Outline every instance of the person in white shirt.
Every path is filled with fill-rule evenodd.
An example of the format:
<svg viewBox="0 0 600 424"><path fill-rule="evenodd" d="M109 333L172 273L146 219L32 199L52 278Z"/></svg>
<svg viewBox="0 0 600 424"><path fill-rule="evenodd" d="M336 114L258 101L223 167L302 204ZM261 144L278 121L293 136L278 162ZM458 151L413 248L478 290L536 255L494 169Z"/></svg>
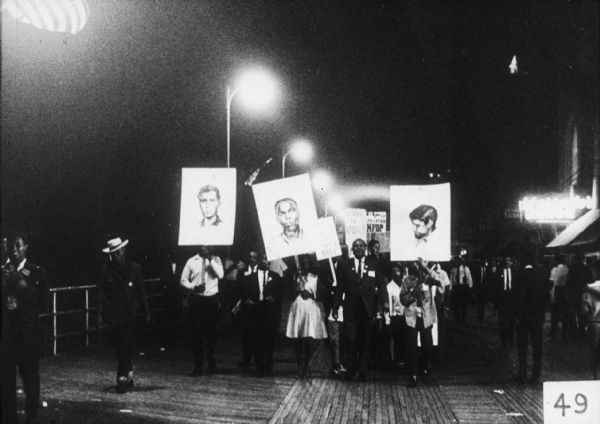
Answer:
<svg viewBox="0 0 600 424"><path fill-rule="evenodd" d="M390 354L392 361L398 365L405 364L405 350L406 324L404 316L404 306L400 301L400 294L403 275L401 266L395 263L392 267L392 278L386 286L388 298L387 305L384 305L384 316L385 322L389 329L390 339Z"/></svg>
<svg viewBox="0 0 600 424"><path fill-rule="evenodd" d="M562 255L556 255L554 259L556 265L552 268L549 279L553 282L553 288L551 294L552 299L551 310L551 328L550 333L553 338L561 322L563 336L566 336L567 330L568 308L566 287L568 276L568 268Z"/></svg>
<svg viewBox="0 0 600 424"><path fill-rule="evenodd" d="M209 372L216 372L216 365L214 354L217 338L216 329L220 306L218 295L218 280L224 276L223 264L218 256L211 255L207 246L200 246L198 254L188 259L183 269L180 281L181 286L188 290L188 298L194 360L194 368L189 376L198 376L203 373L204 359L206 354Z"/></svg>

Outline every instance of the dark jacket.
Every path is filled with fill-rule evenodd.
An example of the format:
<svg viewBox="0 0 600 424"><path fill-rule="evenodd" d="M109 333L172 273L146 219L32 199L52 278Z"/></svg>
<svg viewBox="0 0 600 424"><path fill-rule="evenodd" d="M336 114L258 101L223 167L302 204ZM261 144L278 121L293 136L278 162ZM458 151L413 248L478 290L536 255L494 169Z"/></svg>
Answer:
<svg viewBox="0 0 600 424"><path fill-rule="evenodd" d="M281 315L281 306L283 291L283 285L281 277L276 272L259 270L242 278L240 282L241 286L242 314L243 325L254 327L270 327L274 325L278 325ZM263 301L260 300L259 273L266 272L266 280L263 285Z"/></svg>
<svg viewBox="0 0 600 424"><path fill-rule="evenodd" d="M552 287L552 281L545 277L545 273L541 270L528 266L524 266L514 280L513 286L516 312L517 319L524 321L542 324L545 319L545 311L550 299L550 291Z"/></svg>
<svg viewBox="0 0 600 424"><path fill-rule="evenodd" d="M48 311L49 304L48 299L49 294L47 277L45 269L27 260L23 268L19 271L11 264L6 265L3 270L2 287L3 319L3 336L8 335L12 336L23 335L27 339L38 342L40 328L39 315Z"/></svg>
<svg viewBox="0 0 600 424"><path fill-rule="evenodd" d="M140 305L145 306L146 302L146 292L144 284L140 265L134 262L127 261L125 265L121 265L115 262L109 262L102 267L99 280L100 300L103 306L102 310L103 318L108 325L118 325L135 319L139 313Z"/></svg>
<svg viewBox="0 0 600 424"><path fill-rule="evenodd" d="M377 312L381 312L383 305L387 298L385 283L378 264L371 257L366 257L364 263L364 270L362 279L356 274L354 257L339 262L336 274L338 283L333 301L333 310L337 310L341 304L344 308L344 317L356 311L362 302L369 318L374 318ZM345 294L344 301L341 300Z"/></svg>

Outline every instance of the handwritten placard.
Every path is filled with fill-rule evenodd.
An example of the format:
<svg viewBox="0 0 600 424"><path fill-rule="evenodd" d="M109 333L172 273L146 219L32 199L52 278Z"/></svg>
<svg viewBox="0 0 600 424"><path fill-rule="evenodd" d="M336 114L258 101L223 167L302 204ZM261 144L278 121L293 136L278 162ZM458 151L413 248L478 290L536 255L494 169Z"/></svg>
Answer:
<svg viewBox="0 0 600 424"><path fill-rule="evenodd" d="M339 256L342 254L334 220L332 216L319 218L316 225L317 231L316 238L317 242L315 251L317 260L322 260Z"/></svg>
<svg viewBox="0 0 600 424"><path fill-rule="evenodd" d="M600 423L600 381L567 381L563 382L543 382L543 400L544 424L596 424Z"/></svg>

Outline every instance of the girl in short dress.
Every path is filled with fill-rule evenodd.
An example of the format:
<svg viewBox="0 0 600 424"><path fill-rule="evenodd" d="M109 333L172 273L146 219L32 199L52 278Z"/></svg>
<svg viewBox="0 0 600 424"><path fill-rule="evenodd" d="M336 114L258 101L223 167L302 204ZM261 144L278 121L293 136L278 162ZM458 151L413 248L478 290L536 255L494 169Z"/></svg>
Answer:
<svg viewBox="0 0 600 424"><path fill-rule="evenodd" d="M286 336L295 340L295 345L298 375L298 379L309 378L311 374L309 364L313 351L314 340L324 339L327 338L327 334L322 303L317 301L318 281L318 277L316 272L313 267L309 256L304 256L300 258L300 269L297 273L294 280L298 294L291 306L287 322Z"/></svg>

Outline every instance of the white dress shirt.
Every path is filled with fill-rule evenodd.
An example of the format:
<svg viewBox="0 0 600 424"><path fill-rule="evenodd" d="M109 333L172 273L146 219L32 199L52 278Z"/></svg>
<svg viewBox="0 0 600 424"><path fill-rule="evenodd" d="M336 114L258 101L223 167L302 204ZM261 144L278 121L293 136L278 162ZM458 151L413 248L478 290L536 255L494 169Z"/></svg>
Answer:
<svg viewBox="0 0 600 424"><path fill-rule="evenodd" d="M198 286L205 285L204 292L195 294L202 296L212 296L218 294L218 279L224 277L224 270L219 256L213 256L209 259L200 257L198 254L187 260L179 283L184 287L191 290Z"/></svg>

